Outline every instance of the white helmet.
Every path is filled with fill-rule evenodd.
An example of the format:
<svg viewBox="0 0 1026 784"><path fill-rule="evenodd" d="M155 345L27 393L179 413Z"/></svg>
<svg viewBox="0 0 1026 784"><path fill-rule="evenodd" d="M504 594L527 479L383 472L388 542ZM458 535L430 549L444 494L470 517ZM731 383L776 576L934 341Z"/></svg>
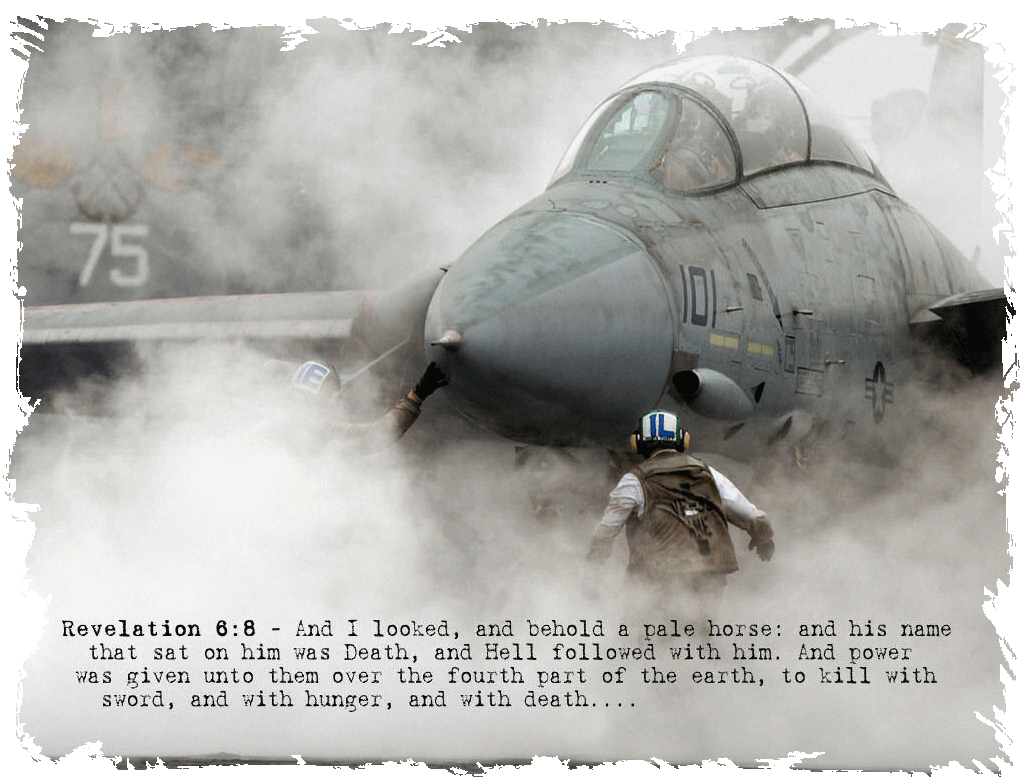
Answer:
<svg viewBox="0 0 1026 784"><path fill-rule="evenodd" d="M660 448L673 449L679 451L684 451L688 449L690 438L689 434L680 427L677 415L667 411L657 410L644 414L639 421L639 427L630 436L630 448L633 453L648 454Z"/></svg>
<svg viewBox="0 0 1026 784"><path fill-rule="evenodd" d="M298 368L293 375L291 384L293 388L313 396L318 399L328 399L341 389L341 381L337 372L329 365L316 361L307 361Z"/></svg>

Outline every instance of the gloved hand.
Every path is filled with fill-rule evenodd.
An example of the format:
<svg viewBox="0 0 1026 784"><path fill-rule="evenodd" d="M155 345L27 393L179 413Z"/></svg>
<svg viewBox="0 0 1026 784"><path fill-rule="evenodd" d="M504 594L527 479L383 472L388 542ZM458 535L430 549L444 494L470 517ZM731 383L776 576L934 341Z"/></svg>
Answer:
<svg viewBox="0 0 1026 784"><path fill-rule="evenodd" d="M443 369L436 362L431 362L420 379L414 387L412 391L414 395L422 401L439 388L448 384L449 380Z"/></svg>
<svg viewBox="0 0 1026 784"><path fill-rule="evenodd" d="M771 560L775 550L775 546L772 539L761 542L756 542L753 538L748 545L749 550L755 549L759 558L763 561L767 562Z"/></svg>
<svg viewBox="0 0 1026 784"><path fill-rule="evenodd" d="M768 521L764 516L760 516L755 521L750 532L751 538L748 547L749 551L755 549L760 559L768 562L772 557L774 553L775 547L773 540L773 531L771 526Z"/></svg>

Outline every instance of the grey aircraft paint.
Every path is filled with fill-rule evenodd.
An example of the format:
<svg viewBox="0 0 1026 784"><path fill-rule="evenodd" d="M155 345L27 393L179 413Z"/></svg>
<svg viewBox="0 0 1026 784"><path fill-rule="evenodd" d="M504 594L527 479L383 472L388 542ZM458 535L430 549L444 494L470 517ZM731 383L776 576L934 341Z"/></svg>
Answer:
<svg viewBox="0 0 1026 784"><path fill-rule="evenodd" d="M440 276L436 271L383 294L339 299L338 313L323 314L324 295L310 295L310 313L303 313L302 295L260 295L260 337L309 338L312 320L331 320L336 337L357 336L377 357L408 341L407 361L438 360L452 376L443 393L461 414L500 436L522 443L553 445L620 445L641 412L657 406L675 410L708 450L748 454L785 436L795 440L819 423L871 445L894 413L915 404L905 387L932 338L976 370L999 358L1007 304L938 231L898 198L858 143L817 99L794 79L758 62L734 57L708 56L677 60L635 78L601 105L574 140L548 189L489 230ZM247 319L236 297L230 313L212 300L26 308L24 378L32 376L32 346L72 346L116 340L193 338L204 322Z"/></svg>
<svg viewBox="0 0 1026 784"><path fill-rule="evenodd" d="M742 432L765 444L791 428L796 420L832 422L872 443L890 408L910 405L901 388L919 351L908 326L917 314L951 294L985 289L985 281L942 235L896 196L870 160L807 90L760 64L731 57L685 59L640 76L603 105L578 137L551 188L488 232L451 267L431 301L425 334L428 344L449 329L461 335L459 348L428 346L429 357L449 368L454 381L445 393L472 419L505 437L559 445L617 441L641 413L657 406L678 412L689 428L703 432L706 447L732 452L727 442ZM794 150L775 161L764 151L767 143L788 137L771 125L745 137L745 112L759 91L771 87L787 106L770 119L793 125ZM688 188L672 189L656 180L689 114L707 112L705 136L686 140L694 173ZM661 96L663 108L655 122L639 122L640 97ZM599 147L620 144L630 155L606 167L597 159ZM717 145L734 156L711 175ZM994 290L983 298L1004 312L1003 293ZM752 439L738 436L735 451L750 453Z"/></svg>

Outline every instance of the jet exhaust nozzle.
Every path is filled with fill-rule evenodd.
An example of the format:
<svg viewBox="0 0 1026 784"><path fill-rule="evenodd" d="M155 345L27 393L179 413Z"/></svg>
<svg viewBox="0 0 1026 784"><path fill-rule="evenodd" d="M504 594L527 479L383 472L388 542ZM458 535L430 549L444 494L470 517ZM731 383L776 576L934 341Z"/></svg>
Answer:
<svg viewBox="0 0 1026 784"><path fill-rule="evenodd" d="M704 368L698 368L675 373L672 379L673 386L684 402L698 415L715 420L730 420L734 421L746 419L754 413L754 404L751 398L732 380L720 372Z"/></svg>

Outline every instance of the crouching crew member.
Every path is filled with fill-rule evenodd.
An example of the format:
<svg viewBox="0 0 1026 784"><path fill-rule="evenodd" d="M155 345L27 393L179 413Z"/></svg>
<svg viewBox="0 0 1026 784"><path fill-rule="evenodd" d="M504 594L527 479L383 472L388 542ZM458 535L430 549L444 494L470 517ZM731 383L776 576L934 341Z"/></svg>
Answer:
<svg viewBox="0 0 1026 784"><path fill-rule="evenodd" d="M332 443L339 442L345 452L374 452L384 449L399 440L419 417L423 401L439 388L448 384L448 378L440 366L432 362L412 389L382 417L375 421L362 423L338 421L331 421L323 431L324 438ZM324 400L331 405L337 405L341 398L341 383L337 372L328 365L314 361L307 361L293 374L292 387Z"/></svg>

